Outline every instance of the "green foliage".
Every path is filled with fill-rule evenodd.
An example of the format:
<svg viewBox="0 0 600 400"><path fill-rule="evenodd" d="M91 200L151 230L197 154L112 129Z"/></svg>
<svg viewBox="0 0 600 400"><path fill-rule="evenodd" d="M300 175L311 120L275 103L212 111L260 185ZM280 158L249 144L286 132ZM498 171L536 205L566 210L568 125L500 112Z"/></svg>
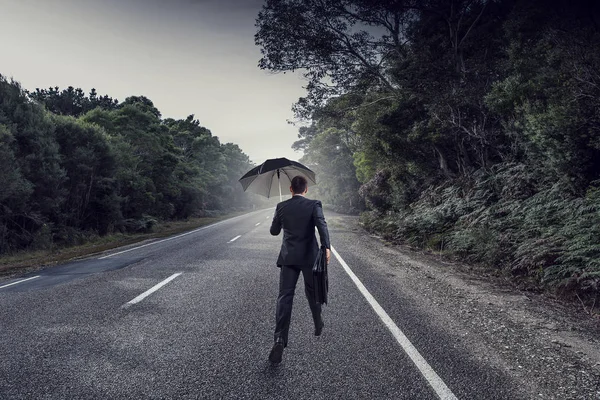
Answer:
<svg viewBox="0 0 600 400"><path fill-rule="evenodd" d="M366 215L363 222L368 228L381 233L388 239L401 241L416 247L448 251L469 262L486 265L521 276L530 276L541 287L547 285L568 292L575 289L584 294L597 293L600 282L598 261L600 257L600 192L596 186L592 186L584 198L567 194L569 182L558 182L544 189L548 185L522 164L507 165L499 165L489 172L478 174L474 179L430 188L424 191L416 202L411 203L410 208L377 217Z"/></svg>
<svg viewBox="0 0 600 400"><path fill-rule="evenodd" d="M115 109L119 103L117 99L113 99L106 95L102 96L98 95L95 89L91 90L88 96L85 95L82 89L71 86L61 91L58 87L51 87L47 89L41 89L37 88L34 92L27 92L30 98L44 105L50 112L61 115L73 116L77 117L95 108L110 109Z"/></svg>
<svg viewBox="0 0 600 400"><path fill-rule="evenodd" d="M60 216L60 206L65 196L64 183L67 178L65 172L60 165L60 154L59 147L54 138L54 127L50 117L41 106L31 103L17 83L8 81L0 74L0 126L3 126L3 150L14 163L7 169L9 177L13 182L11 193L0 197L5 199L0 206L0 240L0 251L27 245L34 241L33 233L42 227L46 220L58 220Z"/></svg>
<svg viewBox="0 0 600 400"><path fill-rule="evenodd" d="M16 158L13 149L15 139L6 126L0 124L0 182L2 182L2 191L0 191L0 203L9 208L14 208L23 198L27 198L31 193L32 189L30 182L24 179L19 168L16 165Z"/></svg>
<svg viewBox="0 0 600 400"><path fill-rule="evenodd" d="M364 183L370 180L375 174L375 169L376 163L375 156L372 152L364 151L357 151L352 155L353 159L353 163L355 167L356 171L356 176L359 182Z"/></svg>
<svg viewBox="0 0 600 400"><path fill-rule="evenodd" d="M599 248L600 112L600 3L582 0L528 1L446 0L404 1L268 0L258 18L256 40L263 53L260 67L274 71L302 70L309 82L306 95L294 106L297 116L311 121L309 127L302 128L294 148L305 151L305 160L313 162L326 186L318 193L329 200L352 195L344 189L356 187L366 209L361 218L365 226L391 240L398 240L420 248L444 250L470 262L486 265L500 272L526 278L539 287L593 296L599 294ZM354 185L346 185L348 172L354 171Z"/></svg>
<svg viewBox="0 0 600 400"><path fill-rule="evenodd" d="M101 234L106 234L110 229L111 224L119 223L121 217L116 182L114 178L117 167L114 155L106 136L104 130L95 125L70 117L62 117L56 116L52 118L55 126L55 137L62 155L61 165L68 178L65 184L66 196L61 206L61 223L77 229L97 231Z"/></svg>
<svg viewBox="0 0 600 400"><path fill-rule="evenodd" d="M125 230L129 233L148 233L152 232L154 227L158 223L158 219L148 215L144 215L140 218L136 219L126 219L124 222Z"/></svg>
<svg viewBox="0 0 600 400"><path fill-rule="evenodd" d="M575 289L589 293L598 293L600 289L600 190L598 186L599 181L594 183L584 198L579 198L569 204L568 214L565 219L561 221L560 228L558 235L561 239L561 247L556 253L557 257L552 264L544 270L543 282L557 283L562 289L570 290Z"/></svg>
<svg viewBox="0 0 600 400"><path fill-rule="evenodd" d="M347 213L354 213L363 207L357 193L359 186L351 152L347 143L344 139L346 132L333 128L327 128L323 130L316 129L317 134L313 137L307 150L307 155L301 160L317 174L317 187L311 188L311 194Z"/></svg>
<svg viewBox="0 0 600 400"><path fill-rule="evenodd" d="M107 96L99 97L94 90L86 97L81 89L69 88L61 92L57 88L27 93L17 84L0 76L0 228L0 253L26 248L51 249L56 245L81 244L90 237L116 232L150 232L160 220L178 219L211 214L215 210L243 209L251 205L251 200L242 190L237 180L252 166L247 156L233 143L222 144L191 115L184 120L162 119L159 111L147 97L133 96L120 103Z"/></svg>

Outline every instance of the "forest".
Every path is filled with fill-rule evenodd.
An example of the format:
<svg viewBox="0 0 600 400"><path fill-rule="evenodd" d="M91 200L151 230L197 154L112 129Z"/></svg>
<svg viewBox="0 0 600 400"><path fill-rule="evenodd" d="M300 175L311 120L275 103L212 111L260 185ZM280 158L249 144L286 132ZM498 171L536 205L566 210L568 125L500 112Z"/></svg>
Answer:
<svg viewBox="0 0 600 400"><path fill-rule="evenodd" d="M296 121L302 123L294 148L305 153L302 160L315 170L320 181L317 195L339 211L361 213L361 222L367 229L393 242L440 253L510 278L529 289L571 296L594 305L600 291L600 1L586 0L267 0L257 19L255 41L263 53L258 66L271 72L300 72L307 81L306 94L293 105Z"/></svg>
<svg viewBox="0 0 600 400"><path fill-rule="evenodd" d="M237 181L252 165L247 155L234 143L222 143L192 115L180 120L162 117L160 112L147 97L131 96L121 102L106 95L101 96L93 88L88 95L82 89L50 87L29 92L14 81L0 75L0 255L26 249L38 250L84 243L90 237L116 233L139 233L151 231L158 221L181 220L191 217L210 216L234 210L244 210L251 206L250 200Z"/></svg>

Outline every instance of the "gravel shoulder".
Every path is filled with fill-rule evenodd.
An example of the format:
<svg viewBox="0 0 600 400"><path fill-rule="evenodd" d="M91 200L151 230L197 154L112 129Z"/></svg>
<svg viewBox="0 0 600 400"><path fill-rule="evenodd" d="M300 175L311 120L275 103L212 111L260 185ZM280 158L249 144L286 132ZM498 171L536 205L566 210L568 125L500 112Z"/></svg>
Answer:
<svg viewBox="0 0 600 400"><path fill-rule="evenodd" d="M546 296L520 291L508 282L500 278L481 273L465 265L446 261L435 255L416 252L403 246L391 245L370 234L360 227L357 217L345 216L329 212L326 217L331 228L345 232L345 237L360 244L365 257L373 257L369 267L375 273L385 276L399 292L418 300L425 313L464 343L471 351L471 356L502 370L532 398L555 399L600 399L600 318L584 313L581 307L551 299Z"/></svg>

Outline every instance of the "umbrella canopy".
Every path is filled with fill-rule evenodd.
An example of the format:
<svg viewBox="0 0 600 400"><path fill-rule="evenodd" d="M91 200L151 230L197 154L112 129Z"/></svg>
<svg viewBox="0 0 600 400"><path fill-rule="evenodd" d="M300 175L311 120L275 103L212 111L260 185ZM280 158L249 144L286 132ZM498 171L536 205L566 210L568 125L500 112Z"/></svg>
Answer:
<svg viewBox="0 0 600 400"><path fill-rule="evenodd" d="M300 175L306 178L309 186L316 184L315 173L307 167L295 161L289 160L285 158L268 159L262 164L254 168L248 172L239 180L244 190L264 196L268 198L279 194L281 200L281 187L287 188L291 186L291 180L296 176Z"/></svg>

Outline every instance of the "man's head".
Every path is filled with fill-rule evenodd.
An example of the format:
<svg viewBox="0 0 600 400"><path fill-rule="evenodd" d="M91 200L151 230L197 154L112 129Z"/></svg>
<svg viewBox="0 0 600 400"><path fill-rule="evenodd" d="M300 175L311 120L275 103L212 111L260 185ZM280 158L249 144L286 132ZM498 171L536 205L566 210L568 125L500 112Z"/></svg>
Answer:
<svg viewBox="0 0 600 400"><path fill-rule="evenodd" d="M299 194L303 195L307 193L307 186L308 188L307 179L302 176L295 176L292 180L290 190L292 194Z"/></svg>

